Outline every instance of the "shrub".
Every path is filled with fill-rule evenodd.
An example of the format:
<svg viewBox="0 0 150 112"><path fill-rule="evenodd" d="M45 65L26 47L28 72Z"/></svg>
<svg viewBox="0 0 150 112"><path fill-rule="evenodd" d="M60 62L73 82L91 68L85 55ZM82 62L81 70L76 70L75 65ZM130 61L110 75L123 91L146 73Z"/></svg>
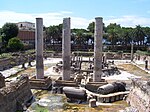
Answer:
<svg viewBox="0 0 150 112"><path fill-rule="evenodd" d="M15 37L13 38L11 38L8 42L8 43L7 47L9 51L13 51L14 52L18 51L23 50L24 46L24 45L20 39Z"/></svg>

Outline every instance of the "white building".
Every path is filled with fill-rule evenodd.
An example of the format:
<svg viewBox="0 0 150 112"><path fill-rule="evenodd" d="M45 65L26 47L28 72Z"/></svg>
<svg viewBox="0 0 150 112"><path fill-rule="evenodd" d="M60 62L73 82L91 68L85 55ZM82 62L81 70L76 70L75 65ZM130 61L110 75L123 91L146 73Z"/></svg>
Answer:
<svg viewBox="0 0 150 112"><path fill-rule="evenodd" d="M15 24L18 26L19 30L35 30L35 23L27 22L20 22Z"/></svg>

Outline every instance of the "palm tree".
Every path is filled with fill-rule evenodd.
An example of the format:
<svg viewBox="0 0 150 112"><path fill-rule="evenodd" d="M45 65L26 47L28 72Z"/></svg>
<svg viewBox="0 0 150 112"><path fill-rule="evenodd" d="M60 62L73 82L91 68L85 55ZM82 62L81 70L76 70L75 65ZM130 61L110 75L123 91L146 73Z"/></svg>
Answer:
<svg viewBox="0 0 150 112"><path fill-rule="evenodd" d="M145 42L146 46L148 44L150 44L150 28L148 27L144 27L143 29L146 36L146 44Z"/></svg>
<svg viewBox="0 0 150 112"><path fill-rule="evenodd" d="M137 25L135 29L133 31L134 38L134 42L138 44L139 45L144 45L145 43L144 42L146 34L144 32L141 26L139 25Z"/></svg>
<svg viewBox="0 0 150 112"><path fill-rule="evenodd" d="M116 43L120 41L117 40L119 40L121 29L120 25L115 24L117 23L112 24L111 22L111 24L107 26L107 30L106 30L108 34L108 38L107 41L108 39L111 43L112 47L112 49L114 49L114 45L118 44Z"/></svg>
<svg viewBox="0 0 150 112"><path fill-rule="evenodd" d="M47 28L46 29L45 33L46 32L47 41L49 41L49 43L53 44L53 48L55 51L55 44L61 44L62 42L62 24L58 24L60 25L56 25L50 26Z"/></svg>

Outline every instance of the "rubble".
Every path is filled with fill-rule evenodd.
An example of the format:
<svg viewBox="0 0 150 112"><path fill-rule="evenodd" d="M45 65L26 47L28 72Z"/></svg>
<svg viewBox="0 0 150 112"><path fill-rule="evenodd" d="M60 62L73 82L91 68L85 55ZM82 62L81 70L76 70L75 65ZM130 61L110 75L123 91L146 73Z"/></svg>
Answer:
<svg viewBox="0 0 150 112"><path fill-rule="evenodd" d="M135 108L140 112L149 112L150 110L150 88L149 81L147 81L140 79L132 79L133 88L131 90L127 98L127 102L131 105L131 107Z"/></svg>
<svg viewBox="0 0 150 112"><path fill-rule="evenodd" d="M29 80L27 75L22 75L21 77L14 82L11 82L4 87L0 89L0 108L1 112L10 112L22 111L27 108L25 107L30 105L27 102L32 99L33 96L31 91L30 88Z"/></svg>

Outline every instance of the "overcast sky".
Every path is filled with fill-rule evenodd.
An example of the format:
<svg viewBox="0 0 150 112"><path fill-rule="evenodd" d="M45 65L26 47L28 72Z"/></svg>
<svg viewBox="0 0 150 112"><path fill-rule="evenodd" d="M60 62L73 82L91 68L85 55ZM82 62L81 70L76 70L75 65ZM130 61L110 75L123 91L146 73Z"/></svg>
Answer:
<svg viewBox="0 0 150 112"><path fill-rule="evenodd" d="M0 27L1 27L7 22L14 22L14 23L27 21L30 22L34 22L35 24L35 18L38 17L42 17L45 26L56 25L62 23L64 17L71 17L71 28L84 28L86 29L89 23L93 21L95 17L103 17L103 20L106 26L111 23L116 23L126 27L134 27L137 25L145 26L149 26L150 28L150 0L0 0Z"/></svg>

